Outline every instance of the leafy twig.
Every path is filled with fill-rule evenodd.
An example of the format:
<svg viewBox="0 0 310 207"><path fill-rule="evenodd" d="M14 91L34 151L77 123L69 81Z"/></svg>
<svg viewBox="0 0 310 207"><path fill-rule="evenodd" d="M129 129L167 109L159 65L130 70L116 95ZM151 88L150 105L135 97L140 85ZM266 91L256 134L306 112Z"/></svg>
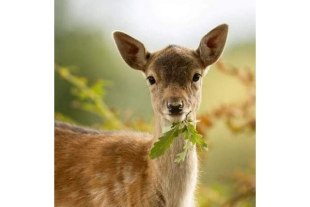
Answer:
<svg viewBox="0 0 310 207"><path fill-rule="evenodd" d="M193 124L192 120L188 119L188 115L190 112L186 115L186 120L176 123L173 123L170 130L164 133L154 145L149 155L151 159L154 159L164 154L166 150L170 147L176 137L178 137L180 134L184 134L183 139L184 137L185 143L185 144L181 153L177 154L177 159L176 157L175 162L179 163L184 161L186 157L188 152L193 149L196 145L202 149L206 149L207 148L207 144L206 143L202 137L202 135L197 132Z"/></svg>
<svg viewBox="0 0 310 207"><path fill-rule="evenodd" d="M74 86L73 95L77 96L80 99L76 103L84 110L91 112L95 114L98 114L106 119L105 128L118 129L122 129L126 128L116 116L109 108L106 104L102 99L104 95L103 86L105 86L105 81L100 81L94 84L93 86L89 86L86 79L72 75L69 69L65 67L61 67L56 64L55 69L61 77L70 83Z"/></svg>

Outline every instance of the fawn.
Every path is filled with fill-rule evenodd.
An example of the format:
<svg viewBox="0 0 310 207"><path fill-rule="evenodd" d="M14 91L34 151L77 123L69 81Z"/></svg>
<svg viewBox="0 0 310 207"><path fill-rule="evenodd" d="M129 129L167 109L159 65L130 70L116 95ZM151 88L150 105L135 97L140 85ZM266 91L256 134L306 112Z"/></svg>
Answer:
<svg viewBox="0 0 310 207"><path fill-rule="evenodd" d="M162 156L153 160L149 160L149 153L154 143L163 134L163 128L170 125L174 122L182 121L189 112L190 119L195 120L197 110L201 101L202 77L207 73L208 67L219 59L225 46L228 30L227 24L221 24L203 37L197 50L192 50L182 47L171 45L162 50L152 53L148 52L142 43L126 34L121 32L114 32L113 36L119 51L123 59L131 68L142 71L148 82L156 122L154 135L135 132L102 132L58 122L55 125L55 206L64 207L162 207L195 207L195 200L194 196L198 170L198 163L196 149L192 150L187 156L183 163L174 163L175 156L182 151L184 140L180 138L175 139L170 149Z"/></svg>

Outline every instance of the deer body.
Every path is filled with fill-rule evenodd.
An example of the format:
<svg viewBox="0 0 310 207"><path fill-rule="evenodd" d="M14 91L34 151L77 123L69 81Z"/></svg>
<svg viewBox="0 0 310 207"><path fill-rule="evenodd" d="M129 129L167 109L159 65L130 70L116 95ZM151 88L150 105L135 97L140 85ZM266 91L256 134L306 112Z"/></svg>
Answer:
<svg viewBox="0 0 310 207"><path fill-rule="evenodd" d="M184 140L181 135L175 139L171 146L163 156L153 160L149 159L150 150L159 137L163 134L163 129L175 122L184 120L186 114L190 113L190 119L195 120L195 114L199 106L201 98L201 88L202 82L199 77L206 74L206 68L217 60L222 52L225 44L228 29L226 25L221 25L204 36L198 49L194 51L176 46L170 46L160 51L151 54L145 49L143 44L129 36L120 32L114 33L114 38L121 54L126 63L133 68L142 71L149 81L152 103L155 114L156 122L154 135L135 132L103 132L77 127L62 123L55 123L55 206L64 207L103 207L107 206L122 207L195 207L194 195L198 171L198 163L196 149L190 151L183 163L174 163L177 154L181 152L184 146Z"/></svg>

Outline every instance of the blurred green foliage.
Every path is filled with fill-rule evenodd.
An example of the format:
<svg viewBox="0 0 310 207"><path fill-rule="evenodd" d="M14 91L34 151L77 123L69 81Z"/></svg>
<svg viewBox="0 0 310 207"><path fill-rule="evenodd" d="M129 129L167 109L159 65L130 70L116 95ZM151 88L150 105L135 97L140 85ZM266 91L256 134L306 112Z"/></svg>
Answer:
<svg viewBox="0 0 310 207"><path fill-rule="evenodd" d="M119 129L124 128L122 124L119 120L110 110L103 100L105 93L105 88L108 84L108 82L103 80L99 80L95 82L92 86L88 86L87 82L88 82L86 78L80 77L75 76L70 73L68 69L59 67L61 68L57 68L59 74L62 78L66 80L74 86L71 91L73 95L79 98L74 102L76 107L88 112L94 114L103 119L103 123L102 128L109 129Z"/></svg>
<svg viewBox="0 0 310 207"><path fill-rule="evenodd" d="M81 110L90 114L97 116L99 121L92 127L109 130L127 129L131 128L132 129L146 131L151 131L152 127L140 119L131 119L126 121L126 119L120 119L121 115L115 111L111 110L107 105L104 100L106 93L106 88L112 83L103 79L98 80L89 86L88 79L84 77L80 77L72 74L70 69L65 67L61 67L56 64L55 69L61 78L65 80L72 85L71 89L71 93L75 98L72 103L73 107ZM73 119L59 112L55 112L55 117L57 120L72 123L76 122Z"/></svg>

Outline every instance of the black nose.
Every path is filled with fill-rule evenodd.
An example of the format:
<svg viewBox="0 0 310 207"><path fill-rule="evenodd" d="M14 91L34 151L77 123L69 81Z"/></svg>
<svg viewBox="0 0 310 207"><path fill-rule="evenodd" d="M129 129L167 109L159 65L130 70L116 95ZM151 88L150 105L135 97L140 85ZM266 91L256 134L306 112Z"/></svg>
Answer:
<svg viewBox="0 0 310 207"><path fill-rule="evenodd" d="M182 111L183 107L183 102L180 100L173 100L173 99L169 101L168 100L167 107L170 113L176 115L174 114L178 114Z"/></svg>

